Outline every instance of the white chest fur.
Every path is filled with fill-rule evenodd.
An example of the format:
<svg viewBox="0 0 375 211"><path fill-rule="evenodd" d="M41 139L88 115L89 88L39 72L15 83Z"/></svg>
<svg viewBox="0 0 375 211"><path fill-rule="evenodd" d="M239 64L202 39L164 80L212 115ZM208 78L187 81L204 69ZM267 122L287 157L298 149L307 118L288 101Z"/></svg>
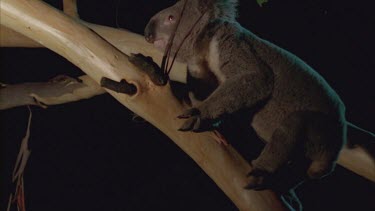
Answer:
<svg viewBox="0 0 375 211"><path fill-rule="evenodd" d="M218 79L220 83L225 81L226 77L225 76L220 69L220 58L219 43L216 38L217 37L213 37L209 45L208 53L206 58L210 69L217 78Z"/></svg>

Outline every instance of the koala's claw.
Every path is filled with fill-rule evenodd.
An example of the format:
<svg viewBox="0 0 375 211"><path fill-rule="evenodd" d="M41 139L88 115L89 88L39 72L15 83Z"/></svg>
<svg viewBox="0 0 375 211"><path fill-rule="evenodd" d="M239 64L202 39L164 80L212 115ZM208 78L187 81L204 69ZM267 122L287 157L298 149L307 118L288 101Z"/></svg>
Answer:
<svg viewBox="0 0 375 211"><path fill-rule="evenodd" d="M198 132L200 127L200 123L201 121L199 116L194 116L190 118L181 126L182 127L178 130L181 131L189 131Z"/></svg>
<svg viewBox="0 0 375 211"><path fill-rule="evenodd" d="M200 111L198 109L194 108L186 110L183 114L180 115L176 118L182 119L186 119L190 118L194 116L198 116L200 113Z"/></svg>
<svg viewBox="0 0 375 211"><path fill-rule="evenodd" d="M192 108L187 110L182 114L180 115L176 118L183 119L187 119L184 124L183 124L179 130L180 131L184 131L201 132L213 129L211 128L208 120L207 122L207 119L202 118L200 110L196 108Z"/></svg>
<svg viewBox="0 0 375 211"><path fill-rule="evenodd" d="M269 174L265 171L257 168L252 167L254 168L247 174L247 177L253 176L257 177L267 175L265 174Z"/></svg>
<svg viewBox="0 0 375 211"><path fill-rule="evenodd" d="M247 176L249 179L248 185L243 188L248 189L250 189L258 191L266 189L268 189L270 184L266 184L269 183L269 173L263 170L257 169L255 168L247 174Z"/></svg>
<svg viewBox="0 0 375 211"><path fill-rule="evenodd" d="M250 190L254 190L258 191L265 190L266 188L263 184L264 178L262 177L250 177L248 185L243 188Z"/></svg>

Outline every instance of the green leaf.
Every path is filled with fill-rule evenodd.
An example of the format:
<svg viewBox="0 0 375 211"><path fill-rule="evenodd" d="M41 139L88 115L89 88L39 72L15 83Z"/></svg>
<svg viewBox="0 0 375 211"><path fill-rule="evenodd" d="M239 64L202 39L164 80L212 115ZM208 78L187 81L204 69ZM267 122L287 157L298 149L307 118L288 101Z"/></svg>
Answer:
<svg viewBox="0 0 375 211"><path fill-rule="evenodd" d="M257 0L257 4L258 3L260 7L264 6L262 5L268 2L268 0Z"/></svg>

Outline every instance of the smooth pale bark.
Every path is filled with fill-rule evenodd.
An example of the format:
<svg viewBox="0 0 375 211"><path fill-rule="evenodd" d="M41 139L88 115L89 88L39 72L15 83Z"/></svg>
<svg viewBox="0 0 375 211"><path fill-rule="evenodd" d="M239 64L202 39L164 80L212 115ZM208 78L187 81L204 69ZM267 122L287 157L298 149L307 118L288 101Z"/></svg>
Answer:
<svg viewBox="0 0 375 211"><path fill-rule="evenodd" d="M144 37L142 36L123 29L116 29L109 27L93 24L81 21L81 23L87 26L93 30L114 46L124 53L128 55L131 53L141 53L145 55L149 55L153 57L156 62L161 63L162 53L157 50L150 44L144 41ZM44 47L44 46L22 34L19 33L3 25L0 25L0 47L18 47L35 48ZM186 64L175 62L169 77L175 81L184 82L186 81Z"/></svg>
<svg viewBox="0 0 375 211"><path fill-rule="evenodd" d="M29 48L44 47L44 46L25 36L10 29L6 27L1 25L0 28L0 46L3 47L27 47ZM77 0L63 0L63 9L64 13L74 18L79 18L78 10L77 5Z"/></svg>
<svg viewBox="0 0 375 211"><path fill-rule="evenodd" d="M346 145L341 151L340 155L338 159L338 163L342 166L354 172L359 175L364 177L372 181L373 182L375 182L375 163L374 159L375 155L373 154L371 155L369 151L368 151L362 147L348 148Z"/></svg>
<svg viewBox="0 0 375 211"><path fill-rule="evenodd" d="M130 64L124 54L87 28L53 8L40 1L14 0L1 0L1 24L29 37L61 55L79 67L97 82L104 76L117 81L124 79L138 87L138 93L131 97L109 91L118 101L154 125L167 135L180 147L194 159L197 163L215 182L241 210L284 210L285 208L276 195L270 191L248 191L242 188L247 184L246 174L250 169L249 165L231 146L227 147L218 144L214 139L213 133L209 132L199 134L178 132L178 127L183 122L175 117L187 108L175 99L172 94L169 86L161 87L154 86L149 79Z"/></svg>
<svg viewBox="0 0 375 211"><path fill-rule="evenodd" d="M2 25L0 25L0 47L26 47L31 48L44 47L44 46L25 36L9 28Z"/></svg>

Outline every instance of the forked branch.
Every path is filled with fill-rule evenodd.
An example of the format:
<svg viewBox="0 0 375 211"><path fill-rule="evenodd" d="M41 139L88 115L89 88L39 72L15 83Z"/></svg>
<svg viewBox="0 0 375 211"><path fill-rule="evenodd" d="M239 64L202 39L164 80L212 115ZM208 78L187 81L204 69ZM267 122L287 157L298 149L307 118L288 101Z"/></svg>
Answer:
<svg viewBox="0 0 375 211"><path fill-rule="evenodd" d="M178 132L177 128L182 122L175 117L187 108L176 100L171 93L169 86L156 86L130 63L127 56L77 21L70 18L40 1L14 0L2 0L1 9L1 24L21 33L63 56L80 68L98 83L103 76L117 81L124 79L137 87L137 94L130 96L107 91L124 105L157 127L172 139L180 147L189 154L241 210L281 210L285 209L275 193L268 191L248 191L242 188L247 184L246 174L251 167L231 146L225 147L216 143L213 133L208 132L199 134ZM138 36L134 35L142 44L137 47L138 51L150 52L152 48L148 45L146 50L141 48L146 45ZM122 42L130 37L125 38L119 37L118 41ZM44 18L45 14L50 14L49 18Z"/></svg>
<svg viewBox="0 0 375 211"><path fill-rule="evenodd" d="M177 132L178 127L182 122L175 117L187 108L176 100L171 93L169 86L162 87L156 86L143 74L128 62L128 58L123 52L127 54L134 53L141 53L151 56L160 63L162 55L157 51L140 36L130 32L76 21L65 16L58 11L39 1L13 0L2 0L1 9L1 24L6 26L40 43L63 56L79 67L98 83L103 76L118 82L124 79L137 87L137 93L131 97L109 91L121 103L157 127L168 136L193 159L215 182L241 210L281 210L285 209L275 194L270 191L248 191L243 189L247 181L245 176L251 167L231 146L223 147L215 142L213 133L208 132L199 134ZM366 153L360 153L359 160L350 159L357 154L349 150L345 150L340 156L338 163L375 182L375 167L374 163ZM184 81L185 66L177 63L171 73L170 77L179 81ZM81 24L88 26L105 39L103 39ZM51 16L47 19L43 16L47 11ZM355 168L362 165L367 168Z"/></svg>

